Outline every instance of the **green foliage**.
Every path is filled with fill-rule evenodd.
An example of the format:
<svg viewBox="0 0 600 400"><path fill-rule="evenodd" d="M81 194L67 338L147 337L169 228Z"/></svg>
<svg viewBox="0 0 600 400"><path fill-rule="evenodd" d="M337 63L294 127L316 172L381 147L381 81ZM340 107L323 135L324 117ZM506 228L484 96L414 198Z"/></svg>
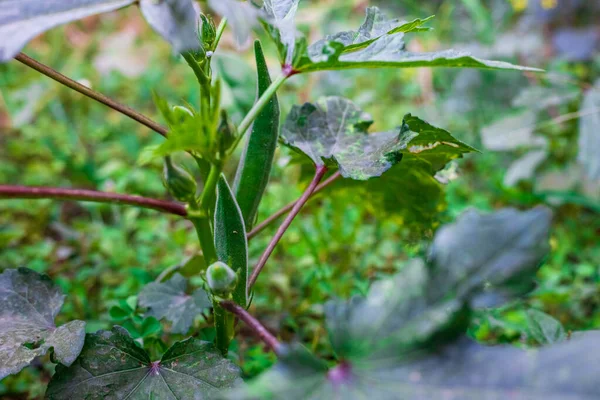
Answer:
<svg viewBox="0 0 600 400"><path fill-rule="evenodd" d="M82 349L85 332L85 321L73 321L57 327L54 321L64 302L64 296L59 288L46 276L25 268L5 270L0 276L0 299L2 306L0 310L0 372L0 380L11 374L15 374L28 365L37 357L42 356L52 349L55 359L65 365L72 365Z"/></svg>
<svg viewBox="0 0 600 400"><path fill-rule="evenodd" d="M536 398L566 398L583 399L592 398L596 393L595 383L586 365L572 360L584 360L592 365L598 365L598 356L590 354L588 349L598 338L598 332L589 332L569 341L537 350L526 351L504 346L486 347L464 338L435 352L427 352L408 355L403 363L395 368L384 362L378 364L366 363L355 365L340 364L330 370L304 349L293 348L286 352L274 368L254 382L244 394L234 393L231 398L256 398L275 399L284 396L290 399L303 399L307 396L316 399L342 398L347 399L361 399L367 393L377 399L407 398L416 400L448 397L453 398L490 400L508 397L520 400ZM568 371L570 379L563 379L559 371ZM498 368L499 365L510 365L510 368ZM563 365L565 369L557 368L556 363Z"/></svg>
<svg viewBox="0 0 600 400"><path fill-rule="evenodd" d="M597 334L573 332L599 327L598 190L594 157L597 62L544 61L550 47L558 54L583 54L580 42L564 53L564 21L542 22L545 37L531 41L532 29L502 32L513 23L527 24L503 1L378 2L407 19L391 19L378 9L349 2L264 1L208 0L201 7L226 18L197 13L192 0L137 1L144 17L172 46L160 41L134 8L53 30L32 42L26 52L86 85L88 94L132 118L121 118L25 69L27 59L0 65L0 180L26 186L0 185L3 211L0 215L0 322L0 393L0 397L42 397L55 398L357 398L408 399L591 398L596 395L598 357L590 351ZM40 8L27 1L4 0L8 13L0 22L0 60L11 58L30 38L56 25L133 3L128 1L49 2ZM551 74L498 74L495 69L530 71L534 69L472 57L465 47L488 58L511 57L526 65L544 65ZM253 29L262 27L275 43L275 55L255 41L254 62L246 52ZM61 189L69 200L58 205L39 196L64 200L63 195L37 184L101 190L100 197L77 197L78 189ZM416 66L466 67L472 70L396 70ZM72 82L48 68L33 68L72 88ZM152 205L153 210L118 207L120 202ZM464 43L457 51L445 50L449 37ZM98 94L96 90L133 107L126 109ZM487 152L460 159L477 150L464 142L480 145ZM164 191L158 159L166 158ZM185 217L180 221L156 213L156 209ZM433 11L439 16L433 34L429 27ZM283 147L276 148L281 119ZM151 121L161 115L167 129ZM147 127L164 136L149 137Z"/></svg>
<svg viewBox="0 0 600 400"><path fill-rule="evenodd" d="M56 373L49 385L45 396L50 399L73 399L86 398L90 395L105 398L162 398L185 399L200 396L212 398L222 389L231 387L239 381L239 369L231 362L221 357L211 344L192 338L173 344L158 361L151 361L148 354L138 346L123 328L116 326L111 330L87 335L81 355L71 367L59 365Z"/></svg>
<svg viewBox="0 0 600 400"><path fill-rule="evenodd" d="M432 126L409 114L405 116L402 126L391 131L368 134L368 129L373 122L372 118L347 99L336 97L321 98L316 105L308 103L293 108L282 128L282 138L285 144L306 154L316 166L333 164L339 167L342 176L358 180L364 180L381 175L395 164L401 161L404 153L417 154L426 151L424 158L432 164L433 171L439 170L450 160L474 149L453 138L448 132Z"/></svg>
<svg viewBox="0 0 600 400"><path fill-rule="evenodd" d="M196 316L210 307L210 301L205 291L201 289L197 289L191 294L186 294L187 283L186 279L177 273L165 283L151 282L143 288L138 297L139 306L148 308L147 315L161 319L166 319L172 322L171 332L175 333L186 334L192 325Z"/></svg>
<svg viewBox="0 0 600 400"><path fill-rule="evenodd" d="M281 62L288 65L296 72L310 72L314 71L388 67L405 68L426 66L495 69L508 69L538 71L537 69L518 66L509 63L479 59L464 51L448 50L426 53L415 53L407 50L404 39L405 33L428 30L420 26L431 18L419 19L409 22L404 22L396 19L388 20L377 7L368 8L365 23L356 31L342 32L325 38L308 46L305 38L295 39L295 26L293 22L299 1L283 0L271 0L265 2L263 7L266 12L264 24L277 46Z"/></svg>

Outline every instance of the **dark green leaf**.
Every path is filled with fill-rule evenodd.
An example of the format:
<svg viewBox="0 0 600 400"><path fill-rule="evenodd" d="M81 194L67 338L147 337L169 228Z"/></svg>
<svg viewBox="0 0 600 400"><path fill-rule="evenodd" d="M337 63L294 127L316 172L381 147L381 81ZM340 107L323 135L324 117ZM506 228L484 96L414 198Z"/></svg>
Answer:
<svg viewBox="0 0 600 400"><path fill-rule="evenodd" d="M251 399L328 400L332 399L359 400L370 398L380 400L426 400L437 399L460 400L595 400L598 394L597 377L600 360L598 352L590 351L600 339L600 332L591 331L564 342L535 350L522 350L508 346L487 347L465 339L436 351L417 353L395 362L361 363L343 362L329 370L305 349L297 347L282 356L275 366L249 383L247 387L231 392L229 399Z"/></svg>
<svg viewBox="0 0 600 400"><path fill-rule="evenodd" d="M366 182L356 182L352 180L343 180L327 189L331 193L345 197L349 202L353 198L357 199L375 215L382 218L395 218L398 222L410 227L415 233L420 229L430 229L445 206L444 188L435 177L436 173L454 159L462 157L467 152L476 151L473 148L457 140L444 130L433 126L410 114L404 117L404 129L414 134L407 147L401 151L402 161L391 168L376 179L371 179ZM352 195L347 194L348 190L353 191Z"/></svg>
<svg viewBox="0 0 600 400"><path fill-rule="evenodd" d="M538 310L530 309L527 313L528 329L529 333L538 343L543 345L561 342L567 338L567 335L564 328L560 322L547 314Z"/></svg>
<svg viewBox="0 0 600 400"><path fill-rule="evenodd" d="M405 149L409 141L413 138L414 134L400 128L391 131L368 134L367 130L373 122L369 114L365 113L349 100L339 97L322 98L315 104L307 103L302 106L294 106L287 118L282 130L282 138L285 144L306 154L317 166L327 164L337 164L342 176L360 180L365 180L375 176L379 176L401 159L401 150Z"/></svg>
<svg viewBox="0 0 600 400"><path fill-rule="evenodd" d="M221 176L217 188L217 199L215 213L214 227L215 245L219 260L228 265L238 276L236 288L233 293L233 298L235 302L245 307L248 300L247 284L248 274L248 252L246 232L242 213L228 184L224 176Z"/></svg>
<svg viewBox="0 0 600 400"><path fill-rule="evenodd" d="M124 309L118 306L112 306L109 310L109 315L111 319L112 320L118 322L124 321L132 316L132 311L127 309Z"/></svg>
<svg viewBox="0 0 600 400"><path fill-rule="evenodd" d="M143 320L140 329L140 338L146 338L158 334L162 331L162 327L160 323L156 318L152 317L148 317Z"/></svg>
<svg viewBox="0 0 600 400"><path fill-rule="evenodd" d="M46 392L46 398L55 400L64 399L72 400L83 399L172 399L182 400L206 398L214 398L224 389L232 387L240 381L238 367L222 357L212 344L192 338L174 344L162 357L160 361L151 361L146 351L137 346L133 340L123 328L116 326L110 331L101 331L86 336L85 344L80 356L71 367L58 366Z"/></svg>
<svg viewBox="0 0 600 400"><path fill-rule="evenodd" d="M416 135L411 139L407 149L403 151L405 158L414 158L426 161L431 165L429 171L434 174L445 167L447 163L454 159L462 157L464 154L476 151L474 148L454 138L450 133L443 129L435 127L415 116L408 114L404 117L403 123L405 128Z"/></svg>
<svg viewBox="0 0 600 400"><path fill-rule="evenodd" d="M504 209L491 214L482 214L474 210L467 211L454 223L440 228L437 232L430 250L430 258L432 266L432 285L444 294L453 293L460 297L469 296L474 293L483 294L479 299L487 305L501 301L505 296L530 290L532 285L531 277L549 250L548 236L552 217L551 211L544 207L538 207L528 211L519 211L515 209Z"/></svg>
<svg viewBox="0 0 600 400"><path fill-rule="evenodd" d="M414 347L419 347L429 342L439 331L445 331L447 338L452 339L451 330L463 333L466 327L468 312L463 301L456 299L435 302L429 301L430 292L438 289L430 285L431 278L424 262L418 258L405 265L402 271L393 278L375 282L372 286L367 297L355 297L347 301L329 301L325 307L327 325L333 347L339 359L370 361L400 357L407 351Z"/></svg>
<svg viewBox="0 0 600 400"><path fill-rule="evenodd" d="M44 355L49 349L53 348L55 358L60 362L66 365L72 364L82 349L85 333L85 321L72 321L57 328L53 320L61 309L65 297L57 286L46 276L25 268L5 270L0 276L0 379L18 372L26 366L36 357Z"/></svg>
<svg viewBox="0 0 600 400"><path fill-rule="evenodd" d="M279 118L280 114L277 96L274 95L255 120L239 163L234 184L234 189L237 201L243 214L246 227L250 230L255 220L260 202L267 185L271 170L279 132ZM261 96L271 83L269 72L260 42L255 41L255 50L258 78L257 98Z"/></svg>
<svg viewBox="0 0 600 400"><path fill-rule="evenodd" d="M448 161L474 149L455 139L446 131L432 126L416 117L407 114L401 127L391 131L368 134L368 128L373 122L369 114L365 113L349 100L339 97L327 97L321 99L315 104L307 103L302 106L293 107L282 129L282 138L285 144L306 154L316 165L337 164L343 176L358 180L364 180L381 175L402 159L403 154L424 159L430 164L432 173L442 168Z"/></svg>
<svg viewBox="0 0 600 400"><path fill-rule="evenodd" d="M540 71L536 69L513 65L505 62L484 60L472 56L465 51L447 50L434 52L416 53L407 50L404 38L406 33L428 30L421 25L430 19L419 19L409 22L386 18L384 14L376 7L368 8L365 21L357 31L350 31L333 34L307 47L305 38L296 39L293 21L295 7L289 8L291 1L280 1L272 0L267 3L281 6L284 12L285 19L267 18L264 25L277 45L282 63L292 65L295 72L310 72L324 70L335 70L361 68L395 67L399 68L416 67L447 67L524 70Z"/></svg>
<svg viewBox="0 0 600 400"><path fill-rule="evenodd" d="M581 105L580 113L582 114L579 123L579 144L578 161L585 169L587 176L594 180L600 180L600 157L597 155L600 150L600 80L598 80L594 86L588 90Z"/></svg>
<svg viewBox="0 0 600 400"><path fill-rule="evenodd" d="M145 286L138 297L138 301L140 306L149 308L147 315L161 319L165 318L173 323L171 331L175 333L187 333L195 318L204 310L210 307L211 303L205 291L201 289L197 289L190 295L186 294L187 280L177 272L169 281L162 283L152 282Z"/></svg>

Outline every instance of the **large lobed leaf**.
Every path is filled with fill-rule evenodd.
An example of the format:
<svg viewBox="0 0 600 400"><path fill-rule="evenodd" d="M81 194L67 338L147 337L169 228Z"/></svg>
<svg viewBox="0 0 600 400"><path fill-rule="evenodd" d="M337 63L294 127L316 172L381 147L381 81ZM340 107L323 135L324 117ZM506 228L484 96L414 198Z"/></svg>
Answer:
<svg viewBox="0 0 600 400"><path fill-rule="evenodd" d="M0 0L0 62L8 61L13 57L34 37L54 27L96 14L110 11L133 4L136 0ZM199 46L196 36L196 14L191 0L141 0L140 6L144 15L153 28L172 44L176 52L195 49Z"/></svg>
<svg viewBox="0 0 600 400"><path fill-rule="evenodd" d="M212 344L192 338L176 343L168 349L159 361L151 361L146 351L136 345L125 329L116 326L111 330L87 335L81 355L71 367L59 365L47 389L46 397L53 400L102 399L167 399L171 400L206 399L216 398L222 389L231 388L241 381L239 368L228 360L223 358Z"/></svg>
<svg viewBox="0 0 600 400"><path fill-rule="evenodd" d="M446 131L435 127L409 114L405 116L402 125L394 130L369 134L368 129L373 122L372 117L346 98L332 96L319 99L316 104L309 103L293 107L282 128L281 138L285 144L306 154L317 166L327 164L338 166L342 176L358 180L364 180L381 175L401 160L404 154L424 159L434 172L440 169L450 160L475 149L455 139Z"/></svg>
<svg viewBox="0 0 600 400"><path fill-rule="evenodd" d="M343 32L328 36L308 46L305 38L296 38L294 19L298 1L286 0L268 0L263 7L266 14L263 24L276 44L283 64L291 66L295 72L310 72L324 70L334 70L362 68L396 67L400 68L415 67L450 67L540 71L536 69L519 66L504 62L483 60L472 56L467 52L453 50L419 53L407 51L404 39L405 33L429 30L421 26L431 18L419 19L410 22L387 18L377 7L368 7L365 21L358 30Z"/></svg>
<svg viewBox="0 0 600 400"><path fill-rule="evenodd" d="M465 338L436 350L414 354L394 366L387 363L360 365L341 364L329 370L305 349L298 346L290 348L274 367L250 383L246 390L238 390L230 394L230 399L262 399L361 400L367 398L382 400L429 400L433 399L456 400L595 400L598 394L597 375L600 368L600 354L591 350L600 339L600 331L585 332L564 342L535 350L523 350L508 346L486 347Z"/></svg>
<svg viewBox="0 0 600 400"><path fill-rule="evenodd" d="M296 40L296 32L295 15L298 8L299 0L264 0L262 11L264 12L265 26L277 45L280 56L285 64L291 64L294 56Z"/></svg>
<svg viewBox="0 0 600 400"><path fill-rule="evenodd" d="M138 297L138 302L140 306L149 308L147 315L160 319L166 319L172 322L171 332L175 333L186 334L192 325L195 318L203 311L211 307L211 302L205 291L201 289L197 289L191 294L186 294L187 280L177 272L171 279L166 282L162 283L153 282L148 284L143 288Z"/></svg>
<svg viewBox="0 0 600 400"><path fill-rule="evenodd" d="M238 47L242 47L249 42L252 29L258 24L259 9L253 5L250 1L228 0L207 0L210 8L227 19L229 24L232 28Z"/></svg>
<svg viewBox="0 0 600 400"><path fill-rule="evenodd" d="M550 248L547 239L551 221L551 211L543 206L524 212L513 209L504 209L491 214L482 214L474 210L467 211L454 223L439 229L430 248L430 259L432 267L432 285L444 293L452 293L460 297L469 296L473 293L485 295L485 299L496 300L508 294L514 294L531 289L531 279L544 256L548 253Z"/></svg>
<svg viewBox="0 0 600 400"><path fill-rule="evenodd" d="M537 208L530 211L502 210L486 216L470 211L454 224L440 229L435 237L430 262L419 259L409 261L397 276L374 283L366 297L355 297L347 301L331 301L325 305L326 320L332 346L340 363L329 371L301 347L294 347L284 354L275 368L251 383L246 392L235 392L233 398L358 399L366 395L379 399L429 399L434 398L467 399L504 399L510 392L517 399L541 399L557 390L562 396L589 394L594 386L588 375L576 382L566 378L554 380L552 390L538 382L548 375L560 378L561 365L548 366L548 360L559 354L566 355L564 348L558 347L531 353L509 348L488 348L456 339L462 337L470 320L470 310L475 299L489 287L503 289L515 277L538 266L547 251L548 233L551 215L546 208ZM514 371L494 363L512 358L517 366ZM581 354L584 343L574 341L564 345ZM546 330L545 337L560 337L552 334L550 325L545 321ZM453 238L453 248L445 246L447 238ZM570 361L565 367L577 369L577 365ZM590 357L600 367L600 357ZM441 355L435 351L444 348Z"/></svg>
<svg viewBox="0 0 600 400"><path fill-rule="evenodd" d="M34 271L24 268L5 270L0 276L0 379L18 372L30 363L36 357L44 355L49 349L53 349L55 358L60 362L68 366L75 360L82 348L85 334L85 321L72 321L57 328L54 320L63 304L65 297L48 276L39 274Z"/></svg>

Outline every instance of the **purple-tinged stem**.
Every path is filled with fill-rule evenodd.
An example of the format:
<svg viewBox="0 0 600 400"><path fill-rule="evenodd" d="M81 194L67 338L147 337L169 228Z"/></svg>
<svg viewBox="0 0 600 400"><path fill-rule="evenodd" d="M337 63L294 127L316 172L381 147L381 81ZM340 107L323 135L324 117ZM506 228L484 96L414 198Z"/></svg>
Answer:
<svg viewBox="0 0 600 400"><path fill-rule="evenodd" d="M270 349L276 353L279 351L281 345L279 341L255 318L242 307L231 301L222 301L220 304L224 309L237 316L241 320L255 333L257 337L265 343Z"/></svg>
<svg viewBox="0 0 600 400"><path fill-rule="evenodd" d="M139 207L152 209L163 212L178 215L183 217L187 216L187 209L183 204L166 200L162 200L131 195L104 192L82 189L76 189L45 187L18 186L12 185L0 185L0 199L58 199L84 201L130 205Z"/></svg>
<svg viewBox="0 0 600 400"><path fill-rule="evenodd" d="M278 243L296 216L315 190L321 180L327 171L327 167L324 165L319 165L316 169L313 179L307 188L299 199L294 205L292 209L283 222L267 247L253 271L248 284L249 288L253 286L256 281L258 276Z"/></svg>
<svg viewBox="0 0 600 400"><path fill-rule="evenodd" d="M247 234L247 238L250 239L257 235L257 234L261 232L276 220L290 211L296 205L297 201L293 201L282 208L270 216L255 227ZM337 171L323 182L319 184L313 192L315 194L324 189L331 184L341 177L340 171Z"/></svg>
<svg viewBox="0 0 600 400"><path fill-rule="evenodd" d="M167 129L144 115L128 107L113 100L108 97L85 86L60 73L52 68L33 59L23 53L19 53L14 59L33 69L70 88L115 110L123 114L145 126L164 136L168 133Z"/></svg>

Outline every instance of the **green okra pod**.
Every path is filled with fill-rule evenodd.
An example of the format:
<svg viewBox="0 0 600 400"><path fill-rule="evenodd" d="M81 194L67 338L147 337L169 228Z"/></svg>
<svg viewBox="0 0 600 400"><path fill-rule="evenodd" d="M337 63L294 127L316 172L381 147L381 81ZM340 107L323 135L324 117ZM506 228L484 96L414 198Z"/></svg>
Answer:
<svg viewBox="0 0 600 400"><path fill-rule="evenodd" d="M236 198L242 212L247 229L251 229L256 217L260 201L268 183L278 139L280 113L279 104L275 94L257 117L253 124L251 132L248 138L239 163L234 183ZM255 41L255 53L258 77L257 99L265 92L271 83L269 72L260 42Z"/></svg>

